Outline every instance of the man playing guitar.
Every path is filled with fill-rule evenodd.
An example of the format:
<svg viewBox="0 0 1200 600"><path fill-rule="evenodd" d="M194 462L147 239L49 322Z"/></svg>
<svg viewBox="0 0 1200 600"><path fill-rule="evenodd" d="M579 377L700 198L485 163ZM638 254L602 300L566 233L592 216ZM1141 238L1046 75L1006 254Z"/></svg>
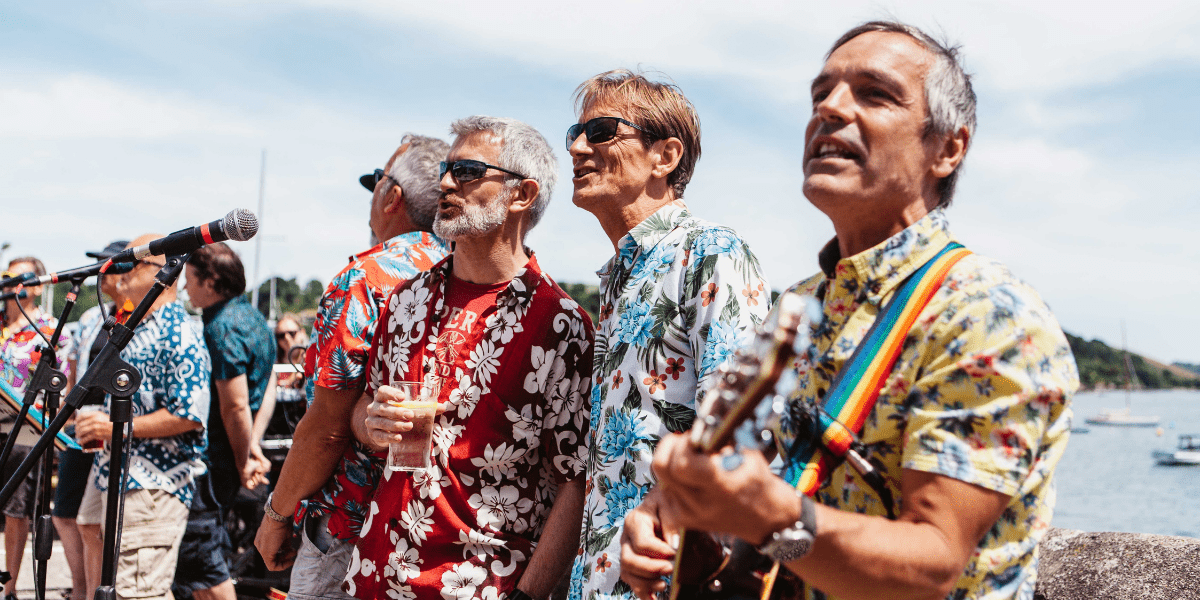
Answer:
<svg viewBox="0 0 1200 600"><path fill-rule="evenodd" d="M1079 383L1074 361L1060 326L1036 293L999 263L962 250L950 232L944 214L975 128L975 97L956 50L905 24L873 22L852 29L835 43L812 87L813 110L805 134L803 192L832 221L837 236L818 254L823 273L793 288L818 297L823 314L809 350L798 359L799 384L776 438L786 463L782 476L773 472L761 452L703 454L683 434L662 438L652 462L659 484L625 520L620 575L641 599L653 598L667 587L680 527L729 534L756 546L803 580L807 598L1033 598L1039 544L1054 512L1053 472L1068 440L1071 398ZM827 403L859 346L866 355L876 351L862 340L874 329L897 334L895 362L878 379L853 389L870 396L857 426L844 422L863 461L814 461L806 467L803 447L830 446L803 418ZM899 326L879 318L906 287L905 282L948 251L960 254L922 303L910 325ZM864 477L864 462L876 468L880 481Z"/></svg>

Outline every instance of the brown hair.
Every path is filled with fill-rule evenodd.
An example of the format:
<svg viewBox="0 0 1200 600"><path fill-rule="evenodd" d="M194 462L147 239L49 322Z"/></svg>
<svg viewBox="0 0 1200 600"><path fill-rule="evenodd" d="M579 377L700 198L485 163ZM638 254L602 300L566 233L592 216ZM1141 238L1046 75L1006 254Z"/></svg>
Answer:
<svg viewBox="0 0 1200 600"><path fill-rule="evenodd" d="M25 263L30 263L33 267L33 273L39 276L43 276L47 274L44 264L38 258L31 256L24 256L15 258L9 261L8 266L10 269L14 264Z"/></svg>
<svg viewBox="0 0 1200 600"><path fill-rule="evenodd" d="M603 105L624 111L626 117L644 129L640 136L643 145L648 146L651 142L675 137L681 141L683 150L679 164L668 176L668 183L672 188L676 198L682 198L701 153L701 130L700 121L693 105L673 82L658 82L649 80L644 74L626 69L618 69L596 75L579 85L575 92L577 116L594 106Z"/></svg>
<svg viewBox="0 0 1200 600"><path fill-rule="evenodd" d="M204 280L211 280L213 284L213 290L224 299L229 299L244 293L246 285L244 267L240 259L228 245L222 242L201 247L193 252L187 263L194 268L196 276Z"/></svg>

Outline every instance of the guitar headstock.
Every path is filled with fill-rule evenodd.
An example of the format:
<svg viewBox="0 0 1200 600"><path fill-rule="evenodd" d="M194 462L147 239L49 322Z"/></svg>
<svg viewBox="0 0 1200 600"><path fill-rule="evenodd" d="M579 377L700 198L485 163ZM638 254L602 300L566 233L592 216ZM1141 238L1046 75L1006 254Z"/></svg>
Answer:
<svg viewBox="0 0 1200 600"><path fill-rule="evenodd" d="M813 297L787 292L780 296L768 319L759 326L753 341L737 351L718 371L715 386L705 394L689 436L690 443L699 451L713 453L733 441L739 426L753 416L756 422L754 430L761 433L769 425L763 422L778 413L787 397L794 390L796 382L791 366L792 359L805 352L810 345L812 326L821 320L821 306Z"/></svg>

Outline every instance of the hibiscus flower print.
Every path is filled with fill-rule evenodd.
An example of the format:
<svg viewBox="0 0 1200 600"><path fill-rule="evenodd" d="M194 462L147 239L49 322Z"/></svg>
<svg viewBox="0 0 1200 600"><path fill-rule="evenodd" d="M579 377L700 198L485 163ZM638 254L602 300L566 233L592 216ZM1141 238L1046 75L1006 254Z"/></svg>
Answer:
<svg viewBox="0 0 1200 600"><path fill-rule="evenodd" d="M505 525L516 520L518 516L518 503L519 495L516 486L506 486L499 487L491 486L483 487L480 492L471 496L468 500L468 504L477 511L476 516L479 526L499 530L503 529ZM526 498L523 502L531 502Z"/></svg>
<svg viewBox="0 0 1200 600"><path fill-rule="evenodd" d="M612 562L608 558L608 553L604 553L597 559L596 570L598 572L604 572L608 568L612 567Z"/></svg>
<svg viewBox="0 0 1200 600"><path fill-rule="evenodd" d="M561 365L556 365L556 357L558 363L563 363L562 359L556 356L556 350L547 350L534 345L531 349L531 364L533 371L527 375L524 384L525 391L532 393L541 393L545 391L546 382L553 368ZM565 364L561 366L561 370L565 370Z"/></svg>
<svg viewBox="0 0 1200 600"><path fill-rule="evenodd" d="M666 380L668 376L666 373L659 375L656 370L651 370L649 376L643 379L643 384L648 386L648 393L652 395L656 393L657 391L666 389Z"/></svg>
<svg viewBox="0 0 1200 600"><path fill-rule="evenodd" d="M485 580L487 576L486 568L464 561L443 572L441 579L442 584L441 595L444 600L471 600L475 595L476 590Z"/></svg>
<svg viewBox="0 0 1200 600"><path fill-rule="evenodd" d="M506 408L505 416L513 423L513 438L514 442L527 444L531 449L539 444L539 438L542 428L542 419L534 415L534 405L527 404L522 408L520 414L511 407Z"/></svg>
<svg viewBox="0 0 1200 600"><path fill-rule="evenodd" d="M744 297L746 297L746 301L749 306L757 306L760 302L759 298L763 293L763 284L760 282L757 287L757 289L753 288L749 285L741 292Z"/></svg>
<svg viewBox="0 0 1200 600"><path fill-rule="evenodd" d="M621 372L618 368L613 377L611 389L615 389L620 386L624 379L622 376Z"/></svg>
<svg viewBox="0 0 1200 600"><path fill-rule="evenodd" d="M702 306L707 307L710 303L714 301L718 293L718 287L716 283L709 283L701 292Z"/></svg>
<svg viewBox="0 0 1200 600"><path fill-rule="evenodd" d="M514 335L523 331L523 325L518 321L516 313L509 311L497 311L487 318L486 325L487 329L493 342L498 342L501 344L507 344L513 339Z"/></svg>
<svg viewBox="0 0 1200 600"><path fill-rule="evenodd" d="M670 375L673 380L678 380L680 374L686 371L685 360L681 357L679 358L667 358L667 365L665 371L666 375Z"/></svg>
<svg viewBox="0 0 1200 600"><path fill-rule="evenodd" d="M389 579L395 579L402 583L421 574L420 565L421 561L418 550L414 547L410 547L406 538L393 529L390 533L390 540L395 544L395 551L389 554L387 563L384 568L383 575Z"/></svg>
<svg viewBox="0 0 1200 600"><path fill-rule="evenodd" d="M430 297L429 289L415 283L413 286L403 290L398 294L393 294L389 305L392 310L393 318L397 325L405 331L410 331L416 323L423 322L428 315L428 301Z"/></svg>

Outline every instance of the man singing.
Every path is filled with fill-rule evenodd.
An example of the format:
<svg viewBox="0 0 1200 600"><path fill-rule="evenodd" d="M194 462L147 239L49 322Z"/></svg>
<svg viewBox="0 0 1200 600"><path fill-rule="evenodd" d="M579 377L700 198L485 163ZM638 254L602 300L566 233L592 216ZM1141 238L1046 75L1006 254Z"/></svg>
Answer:
<svg viewBox="0 0 1200 600"><path fill-rule="evenodd" d="M586 313L544 273L522 240L539 221L551 197L558 164L544 138L529 125L511 119L477 116L454 122L455 143L442 166L442 198L434 227L439 236L456 243L452 255L432 270L398 286L381 316L371 357L367 419L355 431L361 441L380 451L376 459L382 461L389 443L399 441L412 429L413 411L388 404L401 399L392 382L417 381L439 384L442 414L435 419L431 468L413 473L387 472L373 495L347 580L349 593L360 598L474 598L545 599L567 569L578 545L584 489L588 397L592 363L592 326Z"/></svg>
<svg viewBox="0 0 1200 600"><path fill-rule="evenodd" d="M754 254L734 230L696 218L682 199L700 153L700 123L692 105L675 85L651 81L630 71L613 71L590 78L577 89L579 122L568 129L566 142L573 161L574 204L595 216L617 252L600 270L601 308L596 343L587 498L582 542L583 550L572 570L570 597L575 600L596 595L629 594L628 586L619 581L620 530L626 514L654 484L649 459L660 437L689 429L695 416L696 401L712 384L716 368L738 347L750 339L752 329L767 313L771 293Z"/></svg>
<svg viewBox="0 0 1200 600"><path fill-rule="evenodd" d="M681 526L733 534L755 545L804 580L808 598L1033 598L1039 543L1050 524L1054 500L1053 471L1067 444L1070 416L1069 399L1079 385L1074 360L1059 325L1035 291L995 261L969 253L955 264L916 320L859 433L867 459L875 462L884 479L876 488L845 462L818 481L814 500L800 494L769 469L761 453L745 452L742 461L693 453L681 435L662 440L653 462L661 484L626 520L621 577L644 599L663 589L675 550L656 533ZM813 110L805 134L803 193L831 220L837 236L818 254L823 273L796 288L815 292L824 307L824 322L814 331L814 347L801 362L801 381L792 409L819 404L873 322L906 279L955 241L944 215L975 128L975 97L956 50L903 23L872 22L848 31L834 45L812 87ZM783 421L781 446L788 449L801 433L797 418ZM888 520L889 495L898 517Z"/></svg>

